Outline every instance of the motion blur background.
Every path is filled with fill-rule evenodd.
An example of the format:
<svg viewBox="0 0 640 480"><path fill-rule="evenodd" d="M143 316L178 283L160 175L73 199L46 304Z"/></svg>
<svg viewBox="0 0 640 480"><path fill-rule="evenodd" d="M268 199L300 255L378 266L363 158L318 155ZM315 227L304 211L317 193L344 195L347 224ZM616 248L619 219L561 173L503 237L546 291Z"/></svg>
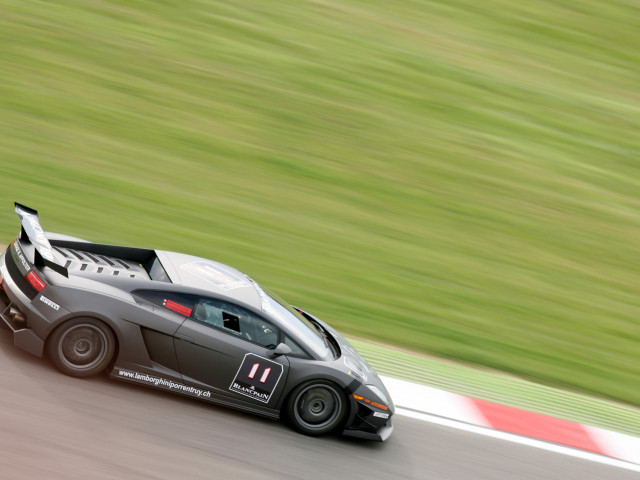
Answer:
<svg viewBox="0 0 640 480"><path fill-rule="evenodd" d="M566 0L561 2L517 0L337 0L223 1L201 0L0 0L0 243L9 243L19 228L12 201L38 208L44 228L97 241L183 251L232 264L348 334L410 351L508 372L539 382L640 405L640 297L640 33L640 6L633 0Z"/></svg>

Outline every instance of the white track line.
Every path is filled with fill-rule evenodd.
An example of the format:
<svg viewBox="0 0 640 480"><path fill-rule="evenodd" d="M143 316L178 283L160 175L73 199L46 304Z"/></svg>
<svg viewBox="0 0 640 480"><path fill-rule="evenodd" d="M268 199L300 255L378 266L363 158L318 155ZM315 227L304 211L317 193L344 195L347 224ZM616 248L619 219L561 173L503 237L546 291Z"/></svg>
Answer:
<svg viewBox="0 0 640 480"><path fill-rule="evenodd" d="M481 435L548 451L619 468L635 472L640 472L640 465L633 464L620 460L556 444L546 442L505 432L499 431L484 427L473 425L450 419L404 409L397 408L395 414L409 417L423 421L451 428Z"/></svg>
<svg viewBox="0 0 640 480"><path fill-rule="evenodd" d="M468 410L464 403L456 400L462 396L433 388L387 377L381 377L396 405L396 414L464 431L544 450L635 472L640 472L640 465L594 453L496 430L490 428L480 413ZM623 436L613 432L609 432L613 436ZM628 437L639 442L635 437Z"/></svg>

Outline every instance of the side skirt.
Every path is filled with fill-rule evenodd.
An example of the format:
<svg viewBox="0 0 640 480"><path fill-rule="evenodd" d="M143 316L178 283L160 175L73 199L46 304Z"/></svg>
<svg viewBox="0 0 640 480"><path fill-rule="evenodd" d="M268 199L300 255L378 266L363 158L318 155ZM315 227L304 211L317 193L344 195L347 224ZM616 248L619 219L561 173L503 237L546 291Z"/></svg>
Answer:
<svg viewBox="0 0 640 480"><path fill-rule="evenodd" d="M146 372L142 370L150 370L142 367L124 368L117 365L109 372L109 377L115 379L137 384L175 393L205 401L218 405L224 406L269 418L275 419L279 419L280 415L279 411L260 409L248 404L236 401L220 395L207 389L194 387L183 383L175 378L169 378L177 375L161 375L156 371Z"/></svg>

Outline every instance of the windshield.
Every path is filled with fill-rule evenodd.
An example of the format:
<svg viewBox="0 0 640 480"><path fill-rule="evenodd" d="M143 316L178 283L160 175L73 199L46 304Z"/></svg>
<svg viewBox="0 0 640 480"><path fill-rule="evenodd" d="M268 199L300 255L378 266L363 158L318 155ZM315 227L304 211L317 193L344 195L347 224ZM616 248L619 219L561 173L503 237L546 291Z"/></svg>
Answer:
<svg viewBox="0 0 640 480"><path fill-rule="evenodd" d="M254 283L260 295L262 308L267 314L277 319L282 326L304 341L307 348L313 351L317 357L324 359L333 359L333 354L323 334L307 319L300 314L274 293L265 290L256 283Z"/></svg>

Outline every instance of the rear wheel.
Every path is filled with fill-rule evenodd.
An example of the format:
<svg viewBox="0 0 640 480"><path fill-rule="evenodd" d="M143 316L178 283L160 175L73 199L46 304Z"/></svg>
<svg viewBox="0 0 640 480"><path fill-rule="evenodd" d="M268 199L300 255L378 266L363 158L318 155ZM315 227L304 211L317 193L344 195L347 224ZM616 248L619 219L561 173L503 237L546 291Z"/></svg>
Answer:
<svg viewBox="0 0 640 480"><path fill-rule="evenodd" d="M324 435L335 431L343 422L347 408L347 402L344 394L338 386L329 381L314 381L297 386L289 397L287 404L287 418L294 428L304 434L314 436Z"/></svg>
<svg viewBox="0 0 640 480"><path fill-rule="evenodd" d="M74 377L88 377L99 373L104 370L113 357L115 350L115 336L109 327L99 320L91 318L77 318L68 321L61 325L52 333L47 345L48 353L52 361L61 372Z"/></svg>

